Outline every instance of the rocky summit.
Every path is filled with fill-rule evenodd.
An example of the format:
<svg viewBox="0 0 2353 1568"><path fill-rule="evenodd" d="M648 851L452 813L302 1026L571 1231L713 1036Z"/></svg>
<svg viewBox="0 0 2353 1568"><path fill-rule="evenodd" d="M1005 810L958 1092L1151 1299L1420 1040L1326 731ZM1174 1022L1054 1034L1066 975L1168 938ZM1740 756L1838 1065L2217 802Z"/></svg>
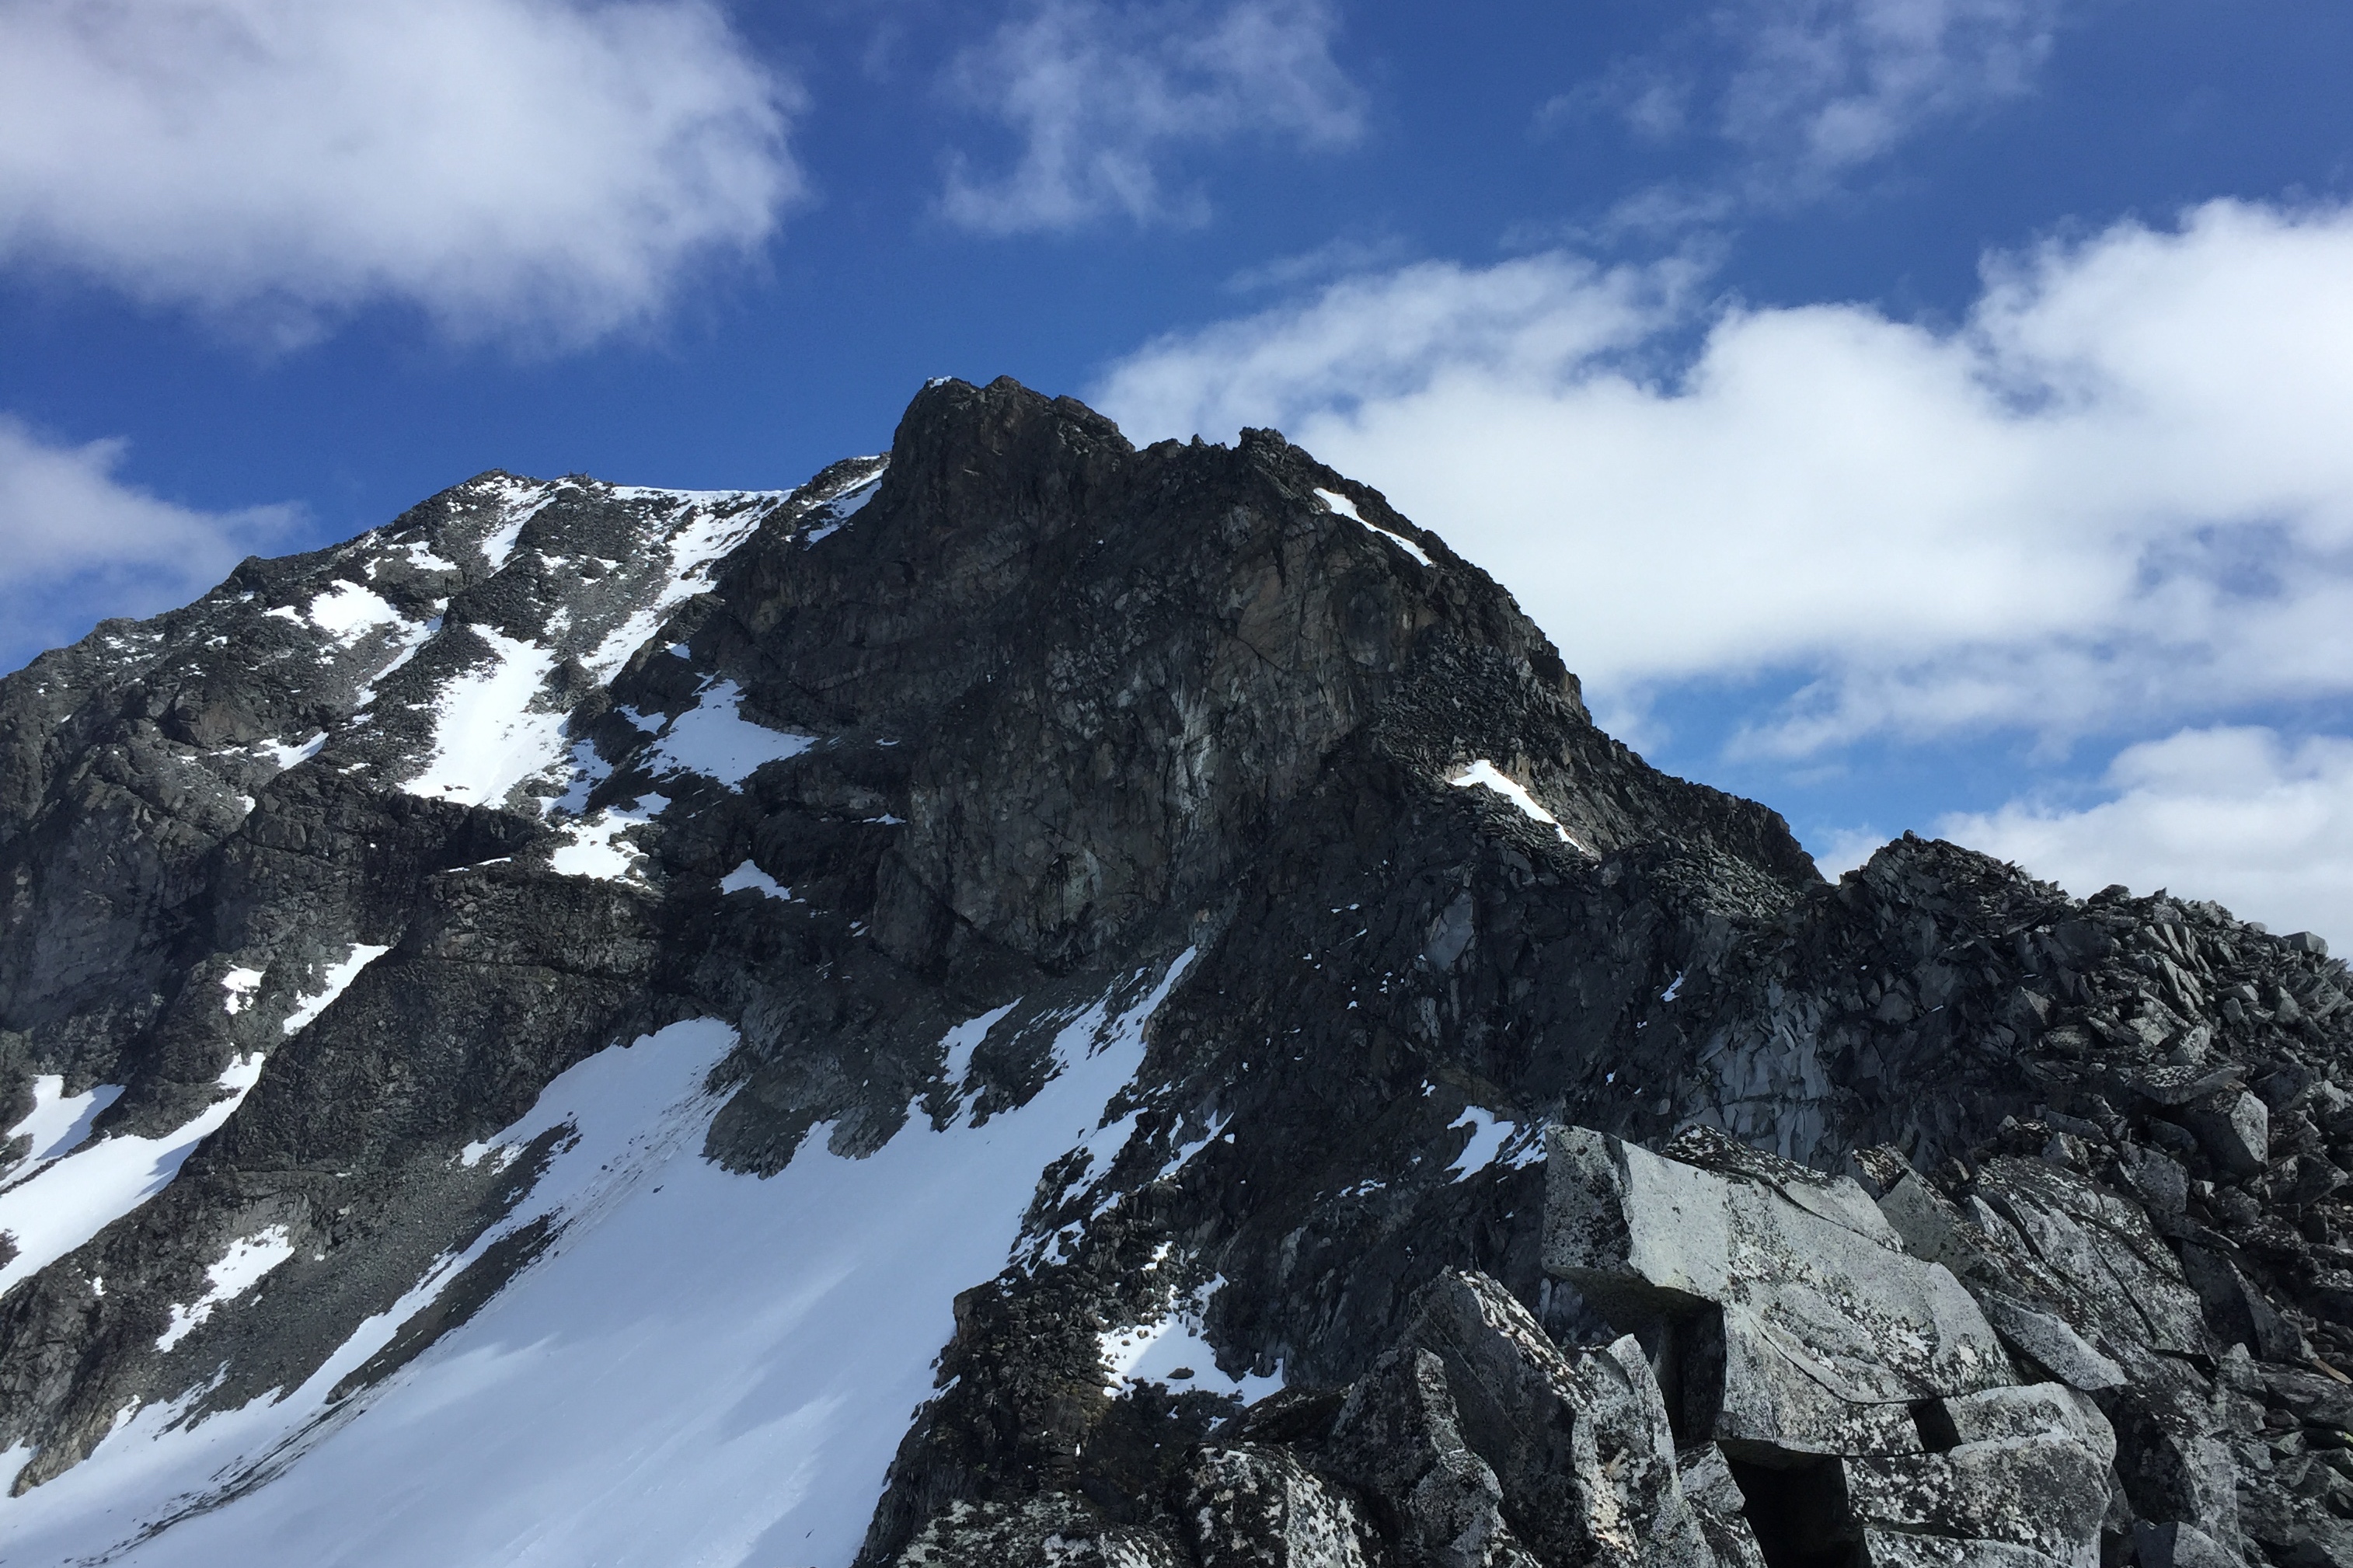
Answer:
<svg viewBox="0 0 2353 1568"><path fill-rule="evenodd" d="M1271 432L1141 448L1074 401L943 380L914 398L885 456L843 460L794 490L690 493L487 473L338 548L244 565L195 605L42 656L0 688L0 1563L689 1564L897 1568L2213 1568L2353 1563L2353 980L2314 935L2274 936L2209 902L2111 889L2085 901L1957 846L1905 837L1830 885L1772 811L1661 773L1593 725L1571 672L1500 586L1383 500Z"/></svg>

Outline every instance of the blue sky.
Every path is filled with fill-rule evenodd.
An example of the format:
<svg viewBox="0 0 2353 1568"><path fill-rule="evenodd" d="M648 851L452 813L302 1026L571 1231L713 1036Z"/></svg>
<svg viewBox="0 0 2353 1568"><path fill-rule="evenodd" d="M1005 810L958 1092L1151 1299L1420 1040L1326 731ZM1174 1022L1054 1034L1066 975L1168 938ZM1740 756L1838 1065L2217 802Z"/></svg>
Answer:
<svg viewBox="0 0 2353 1568"><path fill-rule="evenodd" d="M295 0L0 1L0 663L197 593L237 558L342 539L485 467L691 487L790 485L839 456L878 449L923 378L1005 374L1095 401L1140 439L1271 423L1390 497L1507 583L1584 674L1598 713L1663 765L1777 805L1830 866L1905 827L1959 836L2088 892L2111 880L2219 898L2246 916L2353 939L2353 10L2306 1L1728 0L1716 7L1358 5L1288 0L583 4L583 0L414 0L398 7Z"/></svg>

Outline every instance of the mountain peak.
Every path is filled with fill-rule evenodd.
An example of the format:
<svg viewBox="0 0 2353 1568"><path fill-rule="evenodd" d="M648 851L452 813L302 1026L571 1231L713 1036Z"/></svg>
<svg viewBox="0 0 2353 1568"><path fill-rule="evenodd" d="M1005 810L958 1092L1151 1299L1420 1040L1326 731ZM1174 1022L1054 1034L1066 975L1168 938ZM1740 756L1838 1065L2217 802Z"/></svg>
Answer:
<svg viewBox="0 0 2353 1568"><path fill-rule="evenodd" d="M793 489L685 492L487 471L331 550L246 564L190 607L100 631L0 681L1 1440L20 1464L0 1518L27 1560L504 1562L523 1532L563 1559L737 1560L762 1540L795 1562L943 1563L1070 1551L1170 1563L1289 1560L1235 1500L1280 1496L1348 1563L1457 1561L1465 1529L1515 1563L1878 1561L1911 1542L2091 1562L2104 1535L2240 1548L2228 1454L2203 1425L2220 1394L2332 1421L2340 1405L2308 1358L2353 1349L2329 1314L2353 1048L2343 966L2195 903L2067 897L1961 848L1906 837L1831 888L1769 809L1659 773L1594 726L1556 653L1498 584L1366 488L1271 432L1136 448L1092 410L1000 380L924 386L883 455L844 458ZM1990 1514L1918 1516L1953 1468L1984 1459Z"/></svg>

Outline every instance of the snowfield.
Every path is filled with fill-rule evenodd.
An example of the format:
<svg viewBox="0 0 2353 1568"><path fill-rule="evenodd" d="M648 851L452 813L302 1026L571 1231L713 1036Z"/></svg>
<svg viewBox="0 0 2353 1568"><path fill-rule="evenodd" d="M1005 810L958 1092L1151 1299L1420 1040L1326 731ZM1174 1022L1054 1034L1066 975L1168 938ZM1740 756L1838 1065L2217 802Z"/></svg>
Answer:
<svg viewBox="0 0 2353 1568"><path fill-rule="evenodd" d="M447 683L437 703L434 750L426 768L401 786L410 794L448 799L472 805L498 805L514 786L552 766L564 754L565 713L529 710L557 661L554 652L478 626L470 629L491 648L491 659Z"/></svg>
<svg viewBox="0 0 2353 1568"><path fill-rule="evenodd" d="M705 1083L736 1040L727 1025L692 1020L586 1059L551 1084L529 1113L473 1155L492 1154L567 1124L575 1135L517 1210L471 1251L541 1215L562 1227L550 1250L475 1316L371 1394L329 1410L324 1394L463 1266L452 1258L391 1312L371 1321L301 1388L183 1427L170 1407L130 1411L88 1461L23 1496L0 1500L0 1563L45 1564L98 1556L146 1568L542 1568L848 1563L858 1548L896 1447L933 1388L934 1359L953 1332L952 1298L1005 1268L1042 1169L1069 1149L1102 1136L1105 1106L1142 1065L1144 1024L1190 961L1187 952L1132 1009L1090 1008L1062 1026L1053 1047L1061 1070L1026 1105L975 1129L962 1117L942 1132L919 1115L864 1160L833 1155L818 1126L783 1172L766 1180L723 1172L699 1152L720 1098ZM281 1238L266 1233L230 1248L202 1306L229 1313L265 1290ZM1182 1352L1210 1386L1229 1386L1192 1336L1198 1306L1188 1301L1123 1371ZM952 1030L943 1047L963 1058L1000 1012ZM0 1458L0 1477L22 1465L21 1450Z"/></svg>
<svg viewBox="0 0 2353 1568"><path fill-rule="evenodd" d="M263 1058L258 1054L235 1059L218 1079L226 1095L187 1123L160 1137L116 1136L86 1142L91 1118L121 1091L109 1085L58 1105L79 1107L66 1138L52 1139L50 1161L0 1189L0 1229L13 1236L18 1251L0 1271L0 1293L91 1239L109 1224L137 1208L170 1183L198 1142L223 1125L259 1078ZM38 1110L15 1131L29 1131L44 1112ZM0 1545L0 1563L19 1561ZM0 1462L0 1468L13 1472L15 1466Z"/></svg>

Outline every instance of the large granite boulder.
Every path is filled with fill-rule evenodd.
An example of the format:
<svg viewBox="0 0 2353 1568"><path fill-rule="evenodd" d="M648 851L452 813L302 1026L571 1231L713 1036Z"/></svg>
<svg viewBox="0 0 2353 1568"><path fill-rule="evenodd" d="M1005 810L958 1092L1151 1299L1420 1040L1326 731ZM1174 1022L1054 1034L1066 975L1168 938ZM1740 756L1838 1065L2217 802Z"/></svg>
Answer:
<svg viewBox="0 0 2353 1568"><path fill-rule="evenodd" d="M1681 1440L1710 1447L1746 1501L1741 1510L1767 1563L1851 1562L2098 1568L2118 1439L2097 1404L2061 1382L2029 1383L1976 1300L1946 1264L1909 1253L1901 1233L1861 1187L1704 1132L1677 1140L1672 1159L1585 1129L1551 1131L1544 1266L1647 1344L1680 1393ZM1722 1521L1727 1499L1705 1458L1684 1466L1704 1499L1703 1527ZM2010 1188L2035 1191L2023 1175Z"/></svg>
<svg viewBox="0 0 2353 1568"><path fill-rule="evenodd" d="M1912 1257L1862 1190L1789 1175L1787 1184L1815 1198L1804 1206L1757 1176L1707 1171L1586 1129L1558 1129L1551 1133L1544 1264L1611 1318L1662 1348L1662 1382L1676 1385L1687 1436L1799 1454L1905 1453L1922 1449L1910 1408L1918 1400L1960 1395L2020 1381L2009 1356L1976 1303L1946 1267Z"/></svg>

